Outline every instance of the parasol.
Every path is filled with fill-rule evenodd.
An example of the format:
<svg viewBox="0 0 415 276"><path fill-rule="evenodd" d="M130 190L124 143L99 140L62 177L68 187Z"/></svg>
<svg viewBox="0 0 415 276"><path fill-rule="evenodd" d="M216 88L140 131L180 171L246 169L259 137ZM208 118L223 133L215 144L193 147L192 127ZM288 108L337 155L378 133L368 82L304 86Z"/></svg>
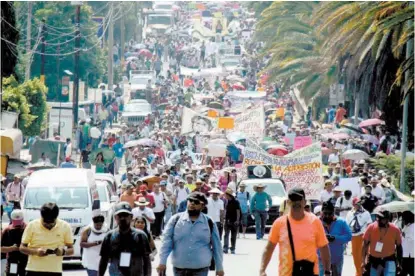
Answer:
<svg viewBox="0 0 415 276"><path fill-rule="evenodd" d="M351 150L347 150L342 154L342 158L344 159L351 160L355 160L355 161L369 158L369 155L365 152L361 150L357 149L349 149Z"/></svg>
<svg viewBox="0 0 415 276"><path fill-rule="evenodd" d="M134 45L133 44L132 48L137 49L145 49L146 47L146 45L144 44L140 44L142 43Z"/></svg>
<svg viewBox="0 0 415 276"><path fill-rule="evenodd" d="M220 109L224 109L224 108L222 104L218 102L212 102L207 105L209 108Z"/></svg>
<svg viewBox="0 0 415 276"><path fill-rule="evenodd" d="M384 210L388 211L392 213L396 213L400 212L409 211L413 213L415 213L414 210L415 202L413 201L395 201L376 207L373 213L375 213L379 211Z"/></svg>
<svg viewBox="0 0 415 276"><path fill-rule="evenodd" d="M145 146L150 147L154 146L155 147L159 146L158 142L148 138L143 138L138 140L137 139L137 144L141 146Z"/></svg>
<svg viewBox="0 0 415 276"><path fill-rule="evenodd" d="M278 143L277 141L273 140L269 140L267 141L263 141L258 145L262 148L265 149L271 145L277 145Z"/></svg>
<svg viewBox="0 0 415 276"><path fill-rule="evenodd" d="M236 83L232 85L232 88L238 90L245 90L245 87L240 83Z"/></svg>
<svg viewBox="0 0 415 276"><path fill-rule="evenodd" d="M124 149L129 148L135 147L139 145L138 142L138 140L131 140L133 141L128 141L123 147Z"/></svg>
<svg viewBox="0 0 415 276"><path fill-rule="evenodd" d="M90 163L93 165L96 165L96 158L99 153L102 153L104 158L104 163L107 164L111 164L115 156L115 154L113 150L109 148L99 148L99 149L92 151L89 156Z"/></svg>
<svg viewBox="0 0 415 276"><path fill-rule="evenodd" d="M241 77L237 75L230 75L226 77L226 79L232 82L244 82L244 79Z"/></svg>
<svg viewBox="0 0 415 276"><path fill-rule="evenodd" d="M351 123L347 123L347 124L342 125L342 128L346 128L351 130L362 134L363 133L364 133L362 129L360 129L362 128L358 126Z"/></svg>
<svg viewBox="0 0 415 276"><path fill-rule="evenodd" d="M152 54L149 50L145 49L141 49L138 53L138 55L148 57L146 58L151 58L152 56Z"/></svg>
<svg viewBox="0 0 415 276"><path fill-rule="evenodd" d="M288 150L284 147L280 146L282 147L271 148L267 150L268 153L274 155L279 156L283 156L287 154L288 154Z"/></svg>
<svg viewBox="0 0 415 276"><path fill-rule="evenodd" d="M382 125L386 123L382 120L378 119L367 119L369 120L365 120L360 123L359 124L360 127L366 127L378 125Z"/></svg>

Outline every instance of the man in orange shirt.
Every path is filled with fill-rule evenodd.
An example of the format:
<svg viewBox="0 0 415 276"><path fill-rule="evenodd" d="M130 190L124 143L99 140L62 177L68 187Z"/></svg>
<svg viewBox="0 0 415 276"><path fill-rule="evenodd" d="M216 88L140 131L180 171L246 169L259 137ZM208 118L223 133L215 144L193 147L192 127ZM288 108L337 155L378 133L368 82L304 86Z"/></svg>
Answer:
<svg viewBox="0 0 415 276"><path fill-rule="evenodd" d="M297 269L302 266L302 276L319 275L319 265L318 261L317 250L320 249L321 258L324 268L324 275L331 275L330 253L327 240L323 226L319 218L311 213L305 212L306 199L304 190L301 188L292 188L288 194L288 204L290 208L289 214L279 218L274 222L270 232L268 242L263 253L260 271L260 276L266 276L266 269L271 258L276 245L279 244L279 276L292 276ZM291 247L290 237L288 229L291 229L292 243L294 248ZM297 265L301 261L303 265Z"/></svg>
<svg viewBox="0 0 415 276"><path fill-rule="evenodd" d="M362 251L362 268L364 271L369 263L370 265L370 275L375 276L386 275L384 276L396 275L396 272L399 271L401 266L403 253L402 245L401 232L397 226L389 222L390 215L389 211L384 210L380 210L376 213L377 217L377 221L369 225L364 235L364 243ZM366 259L368 247L369 249L369 258Z"/></svg>
<svg viewBox="0 0 415 276"><path fill-rule="evenodd" d="M128 184L126 188L126 190L122 195L121 194L120 201L125 201L129 203L132 208L136 207L135 206L135 201L137 196L135 192L134 194L134 187L132 184Z"/></svg>
<svg viewBox="0 0 415 276"><path fill-rule="evenodd" d="M345 108L344 108L342 103L339 103L338 107L336 111L335 120L336 124L339 124L344 118L344 114L345 116L347 112Z"/></svg>

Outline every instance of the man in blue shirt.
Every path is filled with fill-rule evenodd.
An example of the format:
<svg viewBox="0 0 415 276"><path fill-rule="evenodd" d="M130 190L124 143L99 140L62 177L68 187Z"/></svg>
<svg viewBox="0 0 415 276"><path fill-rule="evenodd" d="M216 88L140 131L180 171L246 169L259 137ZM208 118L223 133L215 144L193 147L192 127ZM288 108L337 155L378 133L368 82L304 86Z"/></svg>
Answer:
<svg viewBox="0 0 415 276"><path fill-rule="evenodd" d="M328 122L329 124L333 123L335 118L336 110L335 106L333 106L327 111L328 115Z"/></svg>
<svg viewBox="0 0 415 276"><path fill-rule="evenodd" d="M210 218L201 212L207 203L207 197L202 193L198 192L194 192L188 195L187 204L187 211L173 216L169 221L164 231L160 253L160 263L157 270L160 274L166 272L166 265L168 256L172 253L172 260L174 275L203 276L207 276L211 265L212 257L213 257L216 269L216 276L224 276L223 265L223 257L222 248L217 227Z"/></svg>
<svg viewBox="0 0 415 276"><path fill-rule="evenodd" d="M121 165L122 159L124 152L123 146L120 141L120 137L117 137L116 140L115 144L113 144L112 148L115 154L116 159L115 170L115 174L117 174L119 173L119 169Z"/></svg>
<svg viewBox="0 0 415 276"><path fill-rule="evenodd" d="M62 168L77 168L75 164L73 164L71 159L70 157L66 157L65 160L65 162L62 162L60 166Z"/></svg>
<svg viewBox="0 0 415 276"><path fill-rule="evenodd" d="M240 204L241 212L241 221L243 237L245 238L245 235L247 227L248 222L249 206L250 195L248 191L245 191L246 187L246 184L242 182L239 186L239 190L236 194L236 197Z"/></svg>
<svg viewBox="0 0 415 276"><path fill-rule="evenodd" d="M265 192L264 193L265 185L261 183L256 185L256 192L250 201L250 208L251 214L253 214L255 218L255 224L257 239L258 240L262 239L265 233L265 229L266 221L268 216L267 211L267 201L268 203L268 207L272 207L272 199L270 195Z"/></svg>
<svg viewBox="0 0 415 276"><path fill-rule="evenodd" d="M344 219L340 218L335 215L335 206L329 201L323 203L322 208L322 214L321 218L326 234L329 244L331 260L331 270L333 275L342 275L342 271L344 256L344 249L347 243L351 241L352 237L352 233L350 228ZM320 251L319 254L320 276L324 276L324 271L323 264L320 258Z"/></svg>

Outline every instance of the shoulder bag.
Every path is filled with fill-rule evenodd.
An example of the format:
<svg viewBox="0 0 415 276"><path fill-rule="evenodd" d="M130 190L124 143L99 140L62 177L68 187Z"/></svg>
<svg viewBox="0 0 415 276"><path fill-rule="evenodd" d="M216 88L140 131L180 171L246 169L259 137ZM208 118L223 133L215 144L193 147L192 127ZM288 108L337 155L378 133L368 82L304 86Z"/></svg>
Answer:
<svg viewBox="0 0 415 276"><path fill-rule="evenodd" d="M289 238L293 261L293 267L292 276L314 276L314 263L310 261L306 260L296 260L295 256L295 252L292 233L289 220L287 215L287 225Z"/></svg>

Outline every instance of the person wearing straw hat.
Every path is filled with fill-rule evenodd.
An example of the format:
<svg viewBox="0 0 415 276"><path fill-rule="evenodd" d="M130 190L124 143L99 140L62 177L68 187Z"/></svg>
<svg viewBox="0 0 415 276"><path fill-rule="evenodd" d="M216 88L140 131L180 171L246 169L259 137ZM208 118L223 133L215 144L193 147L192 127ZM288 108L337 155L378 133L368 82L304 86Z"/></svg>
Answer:
<svg viewBox="0 0 415 276"><path fill-rule="evenodd" d="M212 219L215 224L216 224L219 231L219 236L221 240L222 238L223 228L224 216L225 212L223 199L222 201L219 197L219 196L223 194L219 189L216 188L211 190L210 189L209 193L211 196L207 198L207 213Z"/></svg>
<svg viewBox="0 0 415 276"><path fill-rule="evenodd" d="M223 250L226 255L230 248L231 254L235 254L236 241L237 237L237 233L239 228L239 224L241 215L241 209L239 201L235 197L234 191L229 188L225 191L225 196L227 200L225 216L225 222L224 227L225 231L224 238L224 246ZM231 246L229 249L229 233L231 233Z"/></svg>
<svg viewBox="0 0 415 276"><path fill-rule="evenodd" d="M255 218L255 224L257 241L258 240L262 239L265 233L265 227L268 214L266 210L267 208L267 202L269 207L273 206L272 205L272 199L270 195L263 190L267 187L264 184L260 183L253 187L256 188L256 192L250 201L250 208L251 214L253 214Z"/></svg>
<svg viewBox="0 0 415 276"><path fill-rule="evenodd" d="M137 199L139 200L134 202L137 207L133 208L132 211L133 219L137 218L137 217L141 216L146 219L147 223L147 230L150 232L151 227L150 226L155 220L155 216L153 211L152 208L147 207L149 204L144 196Z"/></svg>

